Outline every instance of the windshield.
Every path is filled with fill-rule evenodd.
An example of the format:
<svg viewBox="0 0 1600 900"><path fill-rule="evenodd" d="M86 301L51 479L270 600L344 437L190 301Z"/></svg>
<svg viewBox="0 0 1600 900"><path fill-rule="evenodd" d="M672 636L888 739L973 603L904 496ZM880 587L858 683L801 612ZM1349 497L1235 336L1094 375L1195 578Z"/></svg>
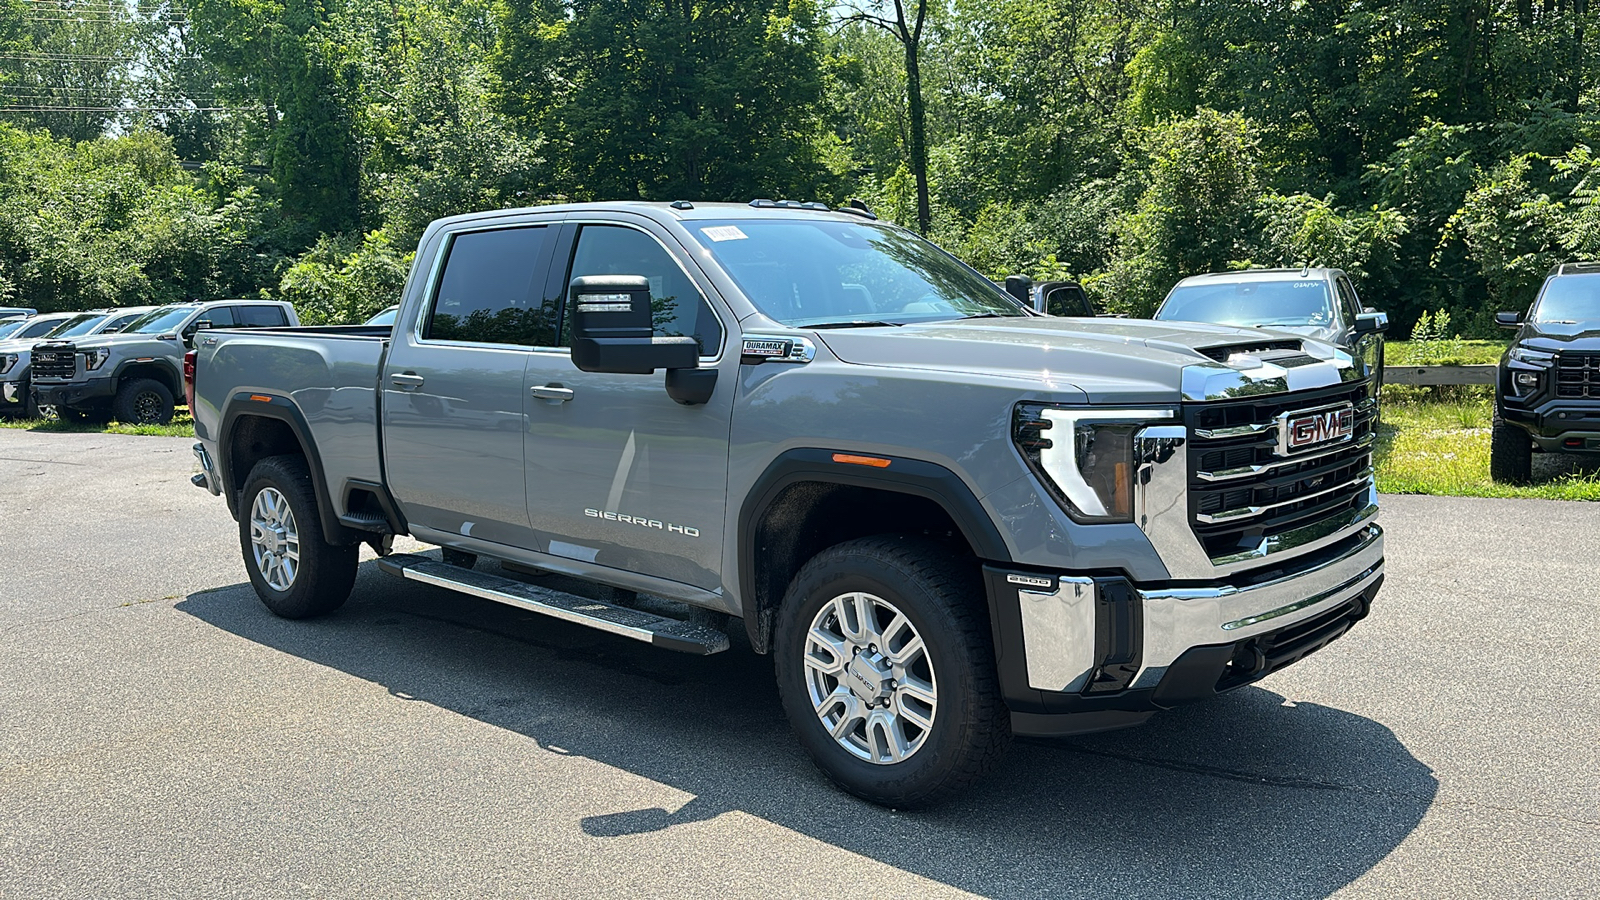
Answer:
<svg viewBox="0 0 1600 900"><path fill-rule="evenodd" d="M99 327L98 334L112 334L120 332L129 324L143 314L135 312L133 313L123 313L108 317Z"/></svg>
<svg viewBox="0 0 1600 900"><path fill-rule="evenodd" d="M1189 285L1176 287L1155 315L1155 319L1189 321L1236 326L1328 326L1334 322L1334 313L1326 283L1322 280L1305 279L1289 281L1253 281Z"/></svg>
<svg viewBox="0 0 1600 900"><path fill-rule="evenodd" d="M0 323L0 339L7 338L19 331L22 327L28 323L27 320L17 320L15 321Z"/></svg>
<svg viewBox="0 0 1600 900"><path fill-rule="evenodd" d="M92 314L87 316L67 320L66 326L51 332L50 337L55 338L64 338L80 336L89 333L107 317L102 314Z"/></svg>
<svg viewBox="0 0 1600 900"><path fill-rule="evenodd" d="M198 307L186 305L161 307L147 312L132 323L120 333L156 334L174 332L179 324Z"/></svg>
<svg viewBox="0 0 1600 900"><path fill-rule="evenodd" d="M1548 281L1539 299L1533 314L1533 321L1543 323L1567 323L1572 324L1600 319L1600 274L1583 274L1554 277Z"/></svg>
<svg viewBox="0 0 1600 900"><path fill-rule="evenodd" d="M363 324L370 325L394 325L397 316L398 306L388 308L376 314Z"/></svg>
<svg viewBox="0 0 1600 900"><path fill-rule="evenodd" d="M772 319L796 327L865 323L901 324L979 316L1025 316L1017 302L971 268L927 242L901 229L870 224L799 218L686 222L686 226L760 310Z"/></svg>

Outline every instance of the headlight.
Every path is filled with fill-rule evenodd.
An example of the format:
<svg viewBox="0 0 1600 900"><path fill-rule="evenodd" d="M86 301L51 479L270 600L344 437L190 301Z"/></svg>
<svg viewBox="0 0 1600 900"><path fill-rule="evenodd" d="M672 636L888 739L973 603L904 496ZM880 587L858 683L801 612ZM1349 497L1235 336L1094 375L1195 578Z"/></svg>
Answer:
<svg viewBox="0 0 1600 900"><path fill-rule="evenodd" d="M1519 347L1510 349L1508 356L1512 360L1539 367L1549 367L1552 363L1554 358L1553 354Z"/></svg>
<svg viewBox="0 0 1600 900"><path fill-rule="evenodd" d="M4 374L9 373L19 360L18 354L6 354L0 357L0 374Z"/></svg>
<svg viewBox="0 0 1600 900"><path fill-rule="evenodd" d="M86 370L90 371L94 371L98 369L106 362L109 357L109 348L103 347L84 352Z"/></svg>
<svg viewBox="0 0 1600 900"><path fill-rule="evenodd" d="M1135 451L1135 434L1152 422L1173 419L1173 410L1095 409L1026 403L1017 406L1012 437L1022 454L1073 519L1089 523L1132 522L1134 516L1133 499L1139 464Z"/></svg>
<svg viewBox="0 0 1600 900"><path fill-rule="evenodd" d="M1525 372L1517 372L1514 377L1514 381L1517 386L1523 388L1537 388L1539 381L1539 373L1523 371Z"/></svg>

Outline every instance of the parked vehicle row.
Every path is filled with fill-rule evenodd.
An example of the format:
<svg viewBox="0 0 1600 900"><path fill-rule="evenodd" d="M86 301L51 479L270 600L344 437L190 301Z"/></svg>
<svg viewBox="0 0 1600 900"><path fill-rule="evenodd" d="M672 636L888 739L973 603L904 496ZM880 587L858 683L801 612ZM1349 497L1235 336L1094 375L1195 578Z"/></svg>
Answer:
<svg viewBox="0 0 1600 900"><path fill-rule="evenodd" d="M387 573L697 655L729 647L722 623L739 621L754 651L772 656L782 704L800 742L821 770L844 790L893 807L929 803L972 784L999 756L1012 734L1059 735L1136 725L1159 710L1233 690L1328 646L1369 613L1385 574L1371 463L1376 374L1363 358L1314 337L1202 324L1041 315L938 248L861 210L758 200L749 204L603 203L488 212L437 221L424 234L393 325L201 332L190 365L200 487L226 499L253 589L274 614L297 619L338 609L353 587L360 543L374 546ZM509 577L533 568L607 587L585 597ZM393 536L407 534L444 548L444 561L388 553ZM679 606L633 604L630 592L649 593Z"/></svg>
<svg viewBox="0 0 1600 900"><path fill-rule="evenodd" d="M225 300L109 310L38 315L3 327L11 332L0 334L0 411L34 418L50 408L62 419L86 421L120 421L139 424L165 424L173 418L176 398L182 396L184 343L205 328L293 327L300 323L292 305L281 301Z"/></svg>

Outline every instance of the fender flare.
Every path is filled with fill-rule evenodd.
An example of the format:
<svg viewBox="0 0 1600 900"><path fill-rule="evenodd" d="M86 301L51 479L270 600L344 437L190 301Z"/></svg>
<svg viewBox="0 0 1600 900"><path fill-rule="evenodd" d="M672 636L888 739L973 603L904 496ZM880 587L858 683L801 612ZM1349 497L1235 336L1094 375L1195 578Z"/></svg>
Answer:
<svg viewBox="0 0 1600 900"><path fill-rule="evenodd" d="M325 539L334 544L356 543L366 537L342 523L332 502L318 450L303 412L290 398L269 392L239 391L230 397L223 411L217 444L217 462L219 478L227 490L226 494L230 508L237 508L231 458L234 429L239 419L249 416L267 418L283 422L289 427L307 461Z"/></svg>
<svg viewBox="0 0 1600 900"><path fill-rule="evenodd" d="M181 369L174 367L170 360L161 356L124 360L116 365L110 376L114 385L119 386L125 377L128 369L135 366L159 366L168 372L172 382L176 387L175 396L181 401L184 384Z"/></svg>
<svg viewBox="0 0 1600 900"><path fill-rule="evenodd" d="M933 501L949 515L980 559L995 562L1012 562L1011 554L997 526L967 484L949 468L923 460L872 454L890 460L888 465L881 468L834 461L835 449L803 448L787 451L774 458L746 495L737 523L737 557L741 612L753 646L763 653L768 645L770 610L757 605L755 576L756 528L784 489L801 482L818 482L862 487L917 496Z"/></svg>

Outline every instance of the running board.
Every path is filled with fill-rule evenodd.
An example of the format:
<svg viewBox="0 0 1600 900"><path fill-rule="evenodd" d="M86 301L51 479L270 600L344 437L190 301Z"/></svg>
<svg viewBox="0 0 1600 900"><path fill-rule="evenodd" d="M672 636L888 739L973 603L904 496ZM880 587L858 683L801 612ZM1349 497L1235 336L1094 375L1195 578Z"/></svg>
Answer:
<svg viewBox="0 0 1600 900"><path fill-rule="evenodd" d="M706 626L615 605L470 569L453 566L425 557L408 554L395 554L376 560L380 569L389 574L512 606L641 641L666 649L699 655L708 655L729 649L729 640L725 633Z"/></svg>

